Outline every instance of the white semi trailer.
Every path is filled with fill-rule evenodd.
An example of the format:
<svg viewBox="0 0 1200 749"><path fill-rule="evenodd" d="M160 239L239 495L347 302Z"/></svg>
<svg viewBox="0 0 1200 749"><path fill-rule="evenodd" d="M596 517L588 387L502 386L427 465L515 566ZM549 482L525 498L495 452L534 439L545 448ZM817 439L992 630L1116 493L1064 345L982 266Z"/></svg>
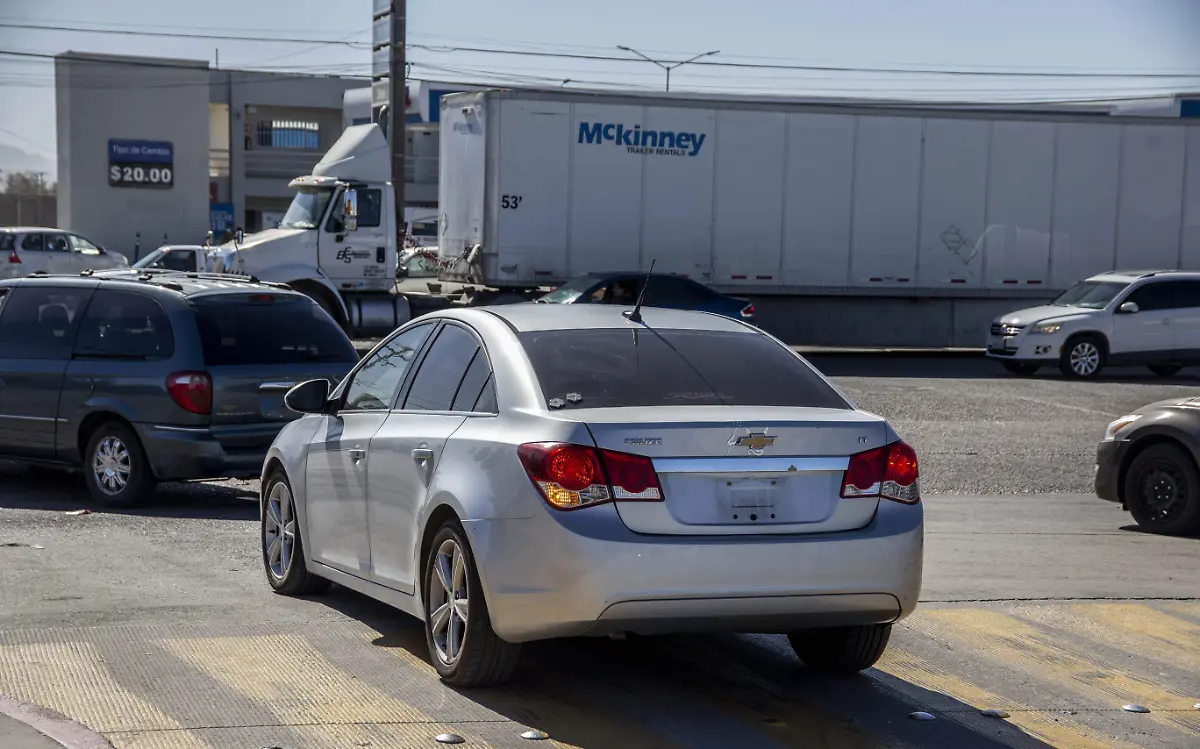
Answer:
<svg viewBox="0 0 1200 749"><path fill-rule="evenodd" d="M438 246L446 281L473 283L520 293L590 272L649 268L686 275L726 291L763 296L779 310L821 311L917 308L911 300L932 299L928 314L958 316L957 327L974 326L976 346L992 315L1015 298L1044 297L1096 272L1117 268L1200 268L1200 122L1061 112L1014 113L913 108L835 106L738 99L515 90L455 94L442 98Z"/></svg>

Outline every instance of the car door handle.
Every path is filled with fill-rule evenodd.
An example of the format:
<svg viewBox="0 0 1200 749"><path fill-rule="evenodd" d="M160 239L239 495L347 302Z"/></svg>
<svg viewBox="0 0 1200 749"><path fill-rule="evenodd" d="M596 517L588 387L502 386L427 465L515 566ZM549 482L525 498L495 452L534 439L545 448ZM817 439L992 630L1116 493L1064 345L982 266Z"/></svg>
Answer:
<svg viewBox="0 0 1200 749"><path fill-rule="evenodd" d="M424 462L432 459L434 454L433 450L425 448L412 449L412 457L419 462Z"/></svg>
<svg viewBox="0 0 1200 749"><path fill-rule="evenodd" d="M366 450L362 449L355 448L349 450L348 454L353 461L358 462L362 460L366 457Z"/></svg>

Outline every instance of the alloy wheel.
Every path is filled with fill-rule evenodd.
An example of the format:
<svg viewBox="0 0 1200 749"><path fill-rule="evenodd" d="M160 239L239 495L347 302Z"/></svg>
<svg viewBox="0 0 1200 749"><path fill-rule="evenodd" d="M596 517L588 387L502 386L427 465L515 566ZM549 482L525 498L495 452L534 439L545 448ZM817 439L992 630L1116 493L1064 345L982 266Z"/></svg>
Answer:
<svg viewBox="0 0 1200 749"><path fill-rule="evenodd" d="M96 484L106 496L117 496L128 486L132 470L132 462L128 447L116 436L107 436L98 443L93 456L92 469Z"/></svg>
<svg viewBox="0 0 1200 749"><path fill-rule="evenodd" d="M469 582L466 567L466 560L458 543L452 539L447 539L441 544L433 561L433 573L430 577L428 601L429 626L437 656L445 665L453 665L459 658L466 640L469 609Z"/></svg>
<svg viewBox="0 0 1200 749"><path fill-rule="evenodd" d="M272 487L268 496L265 519L264 538L268 566L272 577L281 581L287 576L293 562L295 543L295 519L292 498L290 491L284 482L277 482Z"/></svg>
<svg viewBox="0 0 1200 749"><path fill-rule="evenodd" d="M1075 374L1086 377L1095 373L1099 367L1100 359L1100 353L1096 345L1089 341L1083 341L1072 347L1070 355L1070 367Z"/></svg>

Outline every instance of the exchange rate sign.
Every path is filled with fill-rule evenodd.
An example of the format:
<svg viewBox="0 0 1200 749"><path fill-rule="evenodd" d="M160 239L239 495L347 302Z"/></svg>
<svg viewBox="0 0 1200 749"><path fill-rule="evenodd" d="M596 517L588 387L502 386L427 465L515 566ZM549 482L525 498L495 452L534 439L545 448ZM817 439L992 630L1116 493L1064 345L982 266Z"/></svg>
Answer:
<svg viewBox="0 0 1200 749"><path fill-rule="evenodd" d="M108 141L109 153L109 166L108 181L111 186L122 187L172 188L174 176L173 161L173 143L165 141L123 140L112 139Z"/></svg>

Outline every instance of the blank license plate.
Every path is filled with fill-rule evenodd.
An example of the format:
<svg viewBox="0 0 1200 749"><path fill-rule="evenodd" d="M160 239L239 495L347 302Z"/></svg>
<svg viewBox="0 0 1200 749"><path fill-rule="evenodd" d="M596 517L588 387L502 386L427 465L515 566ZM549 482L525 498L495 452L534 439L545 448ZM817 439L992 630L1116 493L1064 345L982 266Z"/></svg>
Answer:
<svg viewBox="0 0 1200 749"><path fill-rule="evenodd" d="M725 493L728 499L728 506L732 509L771 508L775 506L776 496L779 490L779 479L736 479L725 481Z"/></svg>

